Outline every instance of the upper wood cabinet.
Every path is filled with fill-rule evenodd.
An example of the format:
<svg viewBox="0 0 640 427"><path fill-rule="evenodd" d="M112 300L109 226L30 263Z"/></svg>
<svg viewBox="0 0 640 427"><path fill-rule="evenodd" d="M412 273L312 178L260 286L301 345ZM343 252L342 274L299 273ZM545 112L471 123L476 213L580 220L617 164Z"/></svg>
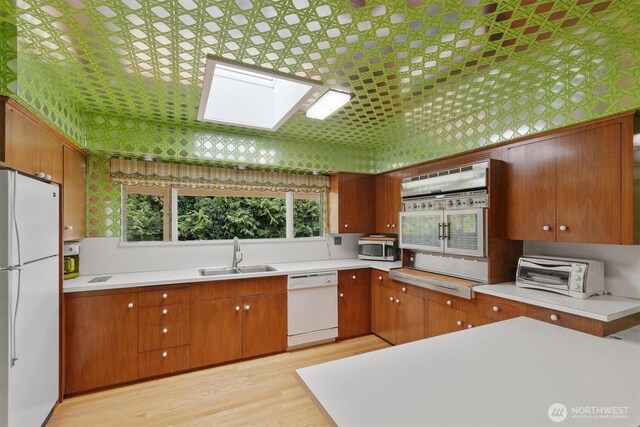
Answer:
<svg viewBox="0 0 640 427"><path fill-rule="evenodd" d="M541 240L563 242L621 244L633 244L633 165L632 150L633 116L626 116L615 120L600 122L543 139L507 147L507 159L508 163L506 186L506 237L515 240Z"/></svg>
<svg viewBox="0 0 640 427"><path fill-rule="evenodd" d="M63 142L52 133L43 123L9 103L5 102L2 107L4 111L4 129L3 142L0 146L4 148L0 158L10 167L30 175L45 177L56 183L62 183L63 175Z"/></svg>
<svg viewBox="0 0 640 427"><path fill-rule="evenodd" d="M374 227L374 197L373 193L374 183L374 177L370 175L346 173L339 173L331 176L331 184L329 200L329 228L331 233L368 233L372 231Z"/></svg>
<svg viewBox="0 0 640 427"><path fill-rule="evenodd" d="M64 157L63 193L63 240L70 240L79 239L85 237L86 219L86 160L84 155L71 148L65 146L63 150Z"/></svg>
<svg viewBox="0 0 640 427"><path fill-rule="evenodd" d="M401 208L401 178L388 175L379 175L375 177L375 196L376 204L375 227L375 232L380 233L398 233L398 219Z"/></svg>

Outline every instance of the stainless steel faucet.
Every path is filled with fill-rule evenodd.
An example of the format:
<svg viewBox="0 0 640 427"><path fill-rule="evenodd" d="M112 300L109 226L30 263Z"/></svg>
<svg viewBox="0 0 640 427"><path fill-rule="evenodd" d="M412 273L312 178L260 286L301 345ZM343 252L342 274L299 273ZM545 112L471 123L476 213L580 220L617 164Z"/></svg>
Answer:
<svg viewBox="0 0 640 427"><path fill-rule="evenodd" d="M242 253L240 249L240 246L238 237L234 237L233 242L233 253L232 268L236 268L238 264L242 261L243 257Z"/></svg>

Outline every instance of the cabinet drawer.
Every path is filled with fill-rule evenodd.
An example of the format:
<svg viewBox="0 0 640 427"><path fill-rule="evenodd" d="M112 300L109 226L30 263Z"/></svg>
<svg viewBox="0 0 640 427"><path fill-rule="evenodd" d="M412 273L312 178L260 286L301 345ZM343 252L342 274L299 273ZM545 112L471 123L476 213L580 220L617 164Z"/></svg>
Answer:
<svg viewBox="0 0 640 427"><path fill-rule="evenodd" d="M140 307L145 307L160 306L172 304L187 303L190 301L189 288L185 287L183 288L171 288L139 293L139 303Z"/></svg>
<svg viewBox="0 0 640 427"><path fill-rule="evenodd" d="M340 285L353 284L369 284L371 276L371 269L367 268L365 269L344 270L338 272L338 282Z"/></svg>
<svg viewBox="0 0 640 427"><path fill-rule="evenodd" d="M465 299L442 293L434 291L429 290L427 293L427 299L451 308L457 310L465 311L465 312L469 310L470 301Z"/></svg>
<svg viewBox="0 0 640 427"><path fill-rule="evenodd" d="M520 306L502 301L487 299L478 299L478 315L489 320L497 321L504 320L520 316L520 315L524 314Z"/></svg>
<svg viewBox="0 0 640 427"><path fill-rule="evenodd" d="M584 317L545 308L531 305L526 305L526 316L532 318L560 326L586 333L599 336L603 336L602 327L602 322Z"/></svg>
<svg viewBox="0 0 640 427"><path fill-rule="evenodd" d="M186 303L181 304L166 305L154 307L145 307L140 309L139 314L139 325L165 325L171 323L189 321L190 311L190 304Z"/></svg>
<svg viewBox="0 0 640 427"><path fill-rule="evenodd" d="M184 346L148 351L138 354L138 373L140 378L162 375L186 370L190 368L190 347L187 345Z"/></svg>
<svg viewBox="0 0 640 427"><path fill-rule="evenodd" d="M152 350L189 344L190 338L190 322L180 322L164 325L151 325L139 326L139 340L138 351L141 352Z"/></svg>

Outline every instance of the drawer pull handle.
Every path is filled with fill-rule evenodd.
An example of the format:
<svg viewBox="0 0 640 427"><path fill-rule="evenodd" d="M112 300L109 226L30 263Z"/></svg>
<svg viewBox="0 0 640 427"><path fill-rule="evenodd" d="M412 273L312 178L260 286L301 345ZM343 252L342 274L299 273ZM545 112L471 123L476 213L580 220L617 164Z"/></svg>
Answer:
<svg viewBox="0 0 640 427"><path fill-rule="evenodd" d="M162 296L163 299L167 299L168 298L168 294L166 293L165 292Z"/></svg>
<svg viewBox="0 0 640 427"><path fill-rule="evenodd" d="M344 294L342 293L340 293L339 296L340 298L344 298Z"/></svg>
<svg viewBox="0 0 640 427"><path fill-rule="evenodd" d="M463 322L460 320L459 320L455 323L459 326L462 326Z"/></svg>
<svg viewBox="0 0 640 427"><path fill-rule="evenodd" d="M169 355L168 354L167 352L163 352L162 355L163 358L165 358Z"/></svg>
<svg viewBox="0 0 640 427"><path fill-rule="evenodd" d="M400 303L400 299L396 298L395 301L396 304L399 304Z"/></svg>
<svg viewBox="0 0 640 427"><path fill-rule="evenodd" d="M383 276L379 276L378 278L380 282L381 281L383 280Z"/></svg>
<svg viewBox="0 0 640 427"><path fill-rule="evenodd" d="M451 300L447 300L446 303L449 307L450 306L452 305L452 301Z"/></svg>
<svg viewBox="0 0 640 427"><path fill-rule="evenodd" d="M405 293L407 292L407 288L406 287L402 287L402 292Z"/></svg>
<svg viewBox="0 0 640 427"><path fill-rule="evenodd" d="M567 226L563 225L562 225L559 227L560 231L565 231L567 230Z"/></svg>
<svg viewBox="0 0 640 427"><path fill-rule="evenodd" d="M546 225L543 226L543 231L548 231L550 230L550 226Z"/></svg>
<svg viewBox="0 0 640 427"><path fill-rule="evenodd" d="M128 304L128 308L133 308L134 306L135 305L131 302L129 303Z"/></svg>
<svg viewBox="0 0 640 427"><path fill-rule="evenodd" d="M162 314L165 315L169 314L168 313L168 311L166 308L162 310Z"/></svg>
<svg viewBox="0 0 640 427"><path fill-rule="evenodd" d="M168 332L168 328L164 328L162 331L163 334L167 334Z"/></svg>
<svg viewBox="0 0 640 427"><path fill-rule="evenodd" d="M474 327L472 324L468 324L467 327L467 329L470 329Z"/></svg>
<svg viewBox="0 0 640 427"><path fill-rule="evenodd" d="M245 306L244 304L244 309L245 311L249 311L250 309L250 305L246 304Z"/></svg>
<svg viewBox="0 0 640 427"><path fill-rule="evenodd" d="M492 310L495 312L499 312L500 310L501 309L497 306L493 306Z"/></svg>
<svg viewBox="0 0 640 427"><path fill-rule="evenodd" d="M394 300L394 298L393 297L389 297L389 299L392 303Z"/></svg>
<svg viewBox="0 0 640 427"><path fill-rule="evenodd" d="M550 317L550 318L552 321L556 321L558 320L558 316L556 314L552 314Z"/></svg>
<svg viewBox="0 0 640 427"><path fill-rule="evenodd" d="M235 310L238 311L240 311L240 306L235 306Z"/></svg>

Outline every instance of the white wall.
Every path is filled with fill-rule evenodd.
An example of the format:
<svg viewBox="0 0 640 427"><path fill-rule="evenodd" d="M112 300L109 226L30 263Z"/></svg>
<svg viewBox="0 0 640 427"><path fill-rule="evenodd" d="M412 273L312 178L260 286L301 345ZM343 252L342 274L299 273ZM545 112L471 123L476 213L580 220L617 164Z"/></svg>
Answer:
<svg viewBox="0 0 640 427"><path fill-rule="evenodd" d="M80 272L84 275L191 268L230 266L232 261L232 242L228 241L212 243L184 242L157 244L121 244L119 238L100 237L102 238L86 238L81 241ZM242 265L249 265L357 257L357 241L361 234L341 234L342 244L338 246L334 245L334 235L328 235L326 239L299 239L268 242L254 240L240 241L243 258Z"/></svg>
<svg viewBox="0 0 640 427"><path fill-rule="evenodd" d="M601 260L605 262L605 290L615 295L636 298L640 298L640 246L581 244L557 243L526 241L524 245L524 253L530 255L537 254Z"/></svg>

